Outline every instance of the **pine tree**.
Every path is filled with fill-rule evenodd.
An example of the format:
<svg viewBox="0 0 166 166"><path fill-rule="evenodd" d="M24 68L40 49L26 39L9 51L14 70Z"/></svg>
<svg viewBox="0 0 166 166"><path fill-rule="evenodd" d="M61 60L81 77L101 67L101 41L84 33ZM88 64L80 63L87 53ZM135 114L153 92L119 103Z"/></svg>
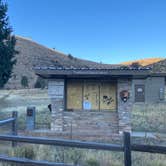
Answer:
<svg viewBox="0 0 166 166"><path fill-rule="evenodd" d="M16 54L18 53L15 49L16 40L14 36L13 34L12 36L12 29L10 25L9 24L9 18L7 15L8 6L7 5L3 0L0 0L0 88L3 88L4 86L7 82L11 76L12 72L13 66L16 62L15 55Z"/></svg>

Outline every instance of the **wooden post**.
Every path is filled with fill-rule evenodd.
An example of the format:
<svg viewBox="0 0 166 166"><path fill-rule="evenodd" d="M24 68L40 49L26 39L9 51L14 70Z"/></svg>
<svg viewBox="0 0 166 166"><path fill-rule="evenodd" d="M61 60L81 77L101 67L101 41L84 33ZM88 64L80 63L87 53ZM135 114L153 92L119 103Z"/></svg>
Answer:
<svg viewBox="0 0 166 166"><path fill-rule="evenodd" d="M70 131L70 138L72 141L73 129L73 125L71 120Z"/></svg>
<svg viewBox="0 0 166 166"><path fill-rule="evenodd" d="M131 164L131 146L130 133L128 132L124 132L124 162L125 166L131 166L132 162Z"/></svg>
<svg viewBox="0 0 166 166"><path fill-rule="evenodd" d="M27 109L26 113L27 111L26 115L27 113L26 118L26 130L31 131L35 129L35 121L36 117L35 119L36 115L36 108L31 106L28 106Z"/></svg>
<svg viewBox="0 0 166 166"><path fill-rule="evenodd" d="M17 135L17 119L18 115L17 111L13 111L12 113L12 117L15 119L12 121L12 135ZM14 147L16 146L16 142L13 141L12 144L13 148Z"/></svg>

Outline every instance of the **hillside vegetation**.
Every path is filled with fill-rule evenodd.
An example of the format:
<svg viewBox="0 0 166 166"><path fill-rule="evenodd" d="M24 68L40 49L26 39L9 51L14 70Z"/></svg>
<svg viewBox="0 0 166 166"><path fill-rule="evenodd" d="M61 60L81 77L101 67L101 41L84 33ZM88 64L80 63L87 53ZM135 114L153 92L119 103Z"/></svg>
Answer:
<svg viewBox="0 0 166 166"><path fill-rule="evenodd" d="M165 58L144 58L146 59L142 59L131 61L123 62L120 64L127 65L131 65L133 63L138 63L143 66L145 66L153 64L158 62L164 59Z"/></svg>
<svg viewBox="0 0 166 166"><path fill-rule="evenodd" d="M58 65L62 66L67 64L68 65L89 66L101 67L101 66L105 68L111 68L112 66L129 65L133 63L134 62L139 62L142 66L151 65L154 63L161 63L158 61L163 61L163 58L151 58L143 59L135 61L124 62L121 64L116 65L108 64L101 64L99 63L81 59L73 57L71 54L67 55L59 52L53 49L51 49L39 44L28 38L24 38L22 37L16 36L16 50L19 52L16 56L17 62L15 66L14 67L12 77L6 85L5 88L8 89L13 89L32 88L36 88L41 87L38 85L42 84L41 86L44 87L43 85L43 80L39 79L35 74L33 68L35 66L41 65L42 63L42 66L51 66ZM160 70L160 65L155 65L154 69ZM162 72L164 69L164 72L166 67L165 63L163 64L162 65Z"/></svg>
<svg viewBox="0 0 166 166"><path fill-rule="evenodd" d="M16 37L16 49L19 53L16 56L17 62L14 66L12 77L6 85L5 88L8 89L18 89L25 88L25 85L22 85L21 83L24 78L26 78L28 83L27 88L34 88L37 80L37 76L35 74L33 70L33 67L38 64L40 59L42 59L47 65L47 60L50 59L54 62L54 60L53 59L55 54L61 55L64 56L64 54L58 52L52 49L50 49L35 42L30 39L17 36Z"/></svg>

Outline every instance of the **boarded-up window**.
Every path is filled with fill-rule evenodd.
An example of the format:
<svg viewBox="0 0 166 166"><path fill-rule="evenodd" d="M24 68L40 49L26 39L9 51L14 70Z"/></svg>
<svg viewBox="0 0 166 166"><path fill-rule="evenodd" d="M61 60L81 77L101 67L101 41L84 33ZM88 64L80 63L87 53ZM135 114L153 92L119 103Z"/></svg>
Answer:
<svg viewBox="0 0 166 166"><path fill-rule="evenodd" d="M116 83L107 81L80 81L77 80L73 81L68 81L67 84L67 109L71 109L80 110L82 109L87 110L116 110Z"/></svg>

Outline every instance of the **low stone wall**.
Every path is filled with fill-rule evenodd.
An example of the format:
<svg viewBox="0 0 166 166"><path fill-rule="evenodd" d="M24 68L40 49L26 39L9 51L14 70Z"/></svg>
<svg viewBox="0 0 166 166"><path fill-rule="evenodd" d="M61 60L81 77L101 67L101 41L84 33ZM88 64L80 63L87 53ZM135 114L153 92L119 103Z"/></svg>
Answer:
<svg viewBox="0 0 166 166"><path fill-rule="evenodd" d="M106 143L116 143L120 144L123 140L123 135L120 135L116 133L112 133L105 135L105 134L103 135L87 133L79 133L73 132L72 134L68 132L55 132L51 130L33 130L31 131L25 131L18 134L20 135L24 135L38 137L48 137L58 139L70 139L84 141L92 141Z"/></svg>
<svg viewBox="0 0 166 166"><path fill-rule="evenodd" d="M105 112L106 111L92 111L76 111L70 112L64 111L64 131L76 133L89 134L95 135L93 134L100 135L105 135L113 133L118 133L118 116L117 112L113 112L109 111Z"/></svg>

